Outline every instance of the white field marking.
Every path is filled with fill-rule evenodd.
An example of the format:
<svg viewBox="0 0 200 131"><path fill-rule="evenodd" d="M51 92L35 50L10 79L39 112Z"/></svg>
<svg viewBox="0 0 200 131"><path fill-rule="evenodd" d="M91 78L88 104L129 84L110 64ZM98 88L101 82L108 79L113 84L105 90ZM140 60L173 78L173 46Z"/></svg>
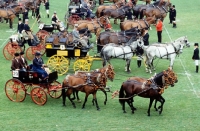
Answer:
<svg viewBox="0 0 200 131"><path fill-rule="evenodd" d="M6 39L5 40L3 44L1 44L0 48L2 48L6 42L7 42L10 37L10 36ZM11 35L13 35L16 31L17 30L14 30Z"/></svg>
<svg viewBox="0 0 200 131"><path fill-rule="evenodd" d="M187 79L188 79L190 84L192 88L191 91L192 89L197 98L200 98L200 97L197 93L197 92L194 87L194 84L190 78L191 75L187 72L185 66L183 64L181 58L180 60L180 56L176 59L179 59L180 62L182 67L183 67L186 77L187 75ZM172 43L172 41L171 36L170 36L168 31L165 26L164 24L164 26L165 30L168 35L168 36Z"/></svg>
<svg viewBox="0 0 200 131"><path fill-rule="evenodd" d="M7 39L0 39L0 41L5 41Z"/></svg>

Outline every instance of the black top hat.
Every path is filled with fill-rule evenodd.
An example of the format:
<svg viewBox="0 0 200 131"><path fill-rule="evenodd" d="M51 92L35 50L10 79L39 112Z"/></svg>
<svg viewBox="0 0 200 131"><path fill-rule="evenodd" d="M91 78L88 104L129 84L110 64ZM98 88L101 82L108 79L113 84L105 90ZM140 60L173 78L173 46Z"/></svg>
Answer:
<svg viewBox="0 0 200 131"><path fill-rule="evenodd" d="M21 18L19 18L18 21L21 21Z"/></svg>
<svg viewBox="0 0 200 131"><path fill-rule="evenodd" d="M175 5L171 6L175 8Z"/></svg>
<svg viewBox="0 0 200 131"><path fill-rule="evenodd" d="M36 52L35 55L36 56L40 56L42 54L40 52Z"/></svg>
<svg viewBox="0 0 200 131"><path fill-rule="evenodd" d="M19 56L19 53L15 53L14 55L15 57Z"/></svg>
<svg viewBox="0 0 200 131"><path fill-rule="evenodd" d="M20 51L20 55L24 55L24 54L23 50L21 53Z"/></svg>
<svg viewBox="0 0 200 131"><path fill-rule="evenodd" d="M198 43L195 43L194 46L198 46Z"/></svg>

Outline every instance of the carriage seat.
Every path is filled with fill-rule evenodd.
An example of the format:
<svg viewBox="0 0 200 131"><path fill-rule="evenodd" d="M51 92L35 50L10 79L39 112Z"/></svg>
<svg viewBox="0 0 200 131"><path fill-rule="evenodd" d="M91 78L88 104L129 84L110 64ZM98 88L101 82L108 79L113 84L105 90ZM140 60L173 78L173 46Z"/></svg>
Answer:
<svg viewBox="0 0 200 131"><path fill-rule="evenodd" d="M59 41L59 43L66 43L67 42L67 38L60 38Z"/></svg>
<svg viewBox="0 0 200 131"><path fill-rule="evenodd" d="M53 37L49 37L46 41L46 43L53 43L54 39Z"/></svg>

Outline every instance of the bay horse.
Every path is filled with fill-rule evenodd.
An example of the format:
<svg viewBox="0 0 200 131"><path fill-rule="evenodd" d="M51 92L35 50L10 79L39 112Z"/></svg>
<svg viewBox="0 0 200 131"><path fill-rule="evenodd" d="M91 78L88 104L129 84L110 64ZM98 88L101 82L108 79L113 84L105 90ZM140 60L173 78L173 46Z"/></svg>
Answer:
<svg viewBox="0 0 200 131"><path fill-rule="evenodd" d="M105 66L101 68L97 69L96 69L90 72L96 72L105 74L106 78L110 80L111 81L113 81L115 75L114 68L113 69L112 65L109 64L108 66ZM105 90L106 87L102 88L97 88L100 90L104 93L105 97L104 105L106 105L107 101L107 94ZM73 93L74 97L74 98L71 99L75 99L75 92L76 94L77 101L80 101L78 94L78 91L76 91ZM83 71L79 72L81 71L77 72L83 74L89 73L87 72L81 72ZM92 101L93 103L94 106L94 100Z"/></svg>
<svg viewBox="0 0 200 131"><path fill-rule="evenodd" d="M125 102L127 102L130 107L132 111L133 114L135 109L136 111L136 109L133 105L133 97L138 96L150 99L148 111L147 112L148 116L150 116L150 111L153 101L156 100L160 102L161 104L161 106L159 106L160 112L159 110L159 114L161 114L163 110L163 107L165 100L162 96L160 92L161 89L169 85L174 86L174 84L177 80L177 77L174 75L170 75L175 73L172 70L168 69L169 70L165 70L157 74L151 78L145 81L141 80L137 80L141 78L133 78L122 83L119 93L119 101L122 106L122 109L124 113L126 113L125 106ZM171 73L172 72L174 73Z"/></svg>
<svg viewBox="0 0 200 131"><path fill-rule="evenodd" d="M133 56L136 51L137 47L139 47L143 48L144 44L142 37L138 38L138 39L134 37L132 37L124 46L113 44L115 43L110 43L104 46L101 51L100 54L101 57L103 61L103 66L105 66L107 62L110 64L110 59L113 58L120 58L126 60L125 71L128 71L126 72L130 73L130 63Z"/></svg>
<svg viewBox="0 0 200 131"><path fill-rule="evenodd" d="M130 3L131 2L128 3L124 6L121 7L117 9L106 9L102 10L101 15L102 16L108 16L110 18L114 18L114 24L117 24L117 19L120 19L120 22L123 22L126 16L125 17L126 13L130 10L128 9L131 9L132 5L133 4L129 5Z"/></svg>
<svg viewBox="0 0 200 131"><path fill-rule="evenodd" d="M80 30L86 28L92 32L90 33L95 33L96 37L96 39L98 38L103 27L104 28L105 26L108 22L107 16L102 16L102 17L95 19L91 21L83 20L77 21L78 27L77 29Z"/></svg>
<svg viewBox="0 0 200 131"><path fill-rule="evenodd" d="M107 1L115 3L121 1L119 0L107 0ZM99 5L103 5L105 0L99 0Z"/></svg>
<svg viewBox="0 0 200 131"><path fill-rule="evenodd" d="M96 96L96 91L97 93L98 88L105 87L107 78L106 80L105 74L96 72L90 72L92 73L82 74L67 75L63 81L62 88L62 92L63 106L65 106L66 96L68 97L68 98L71 102L74 108L76 108L75 103L72 101L75 99L71 98L70 97L70 96L73 92L75 90L81 91L86 93L85 98L85 100L82 106L82 109L84 109L87 101L89 94L93 94L93 100L95 101L97 110L101 109L99 108ZM65 88L67 88L67 91L65 91Z"/></svg>
<svg viewBox="0 0 200 131"><path fill-rule="evenodd" d="M163 22L164 19L167 15L169 8L170 6L171 8L171 4L169 0L167 2L165 1L161 2L164 4L160 7L158 6L155 7L157 8L153 7L147 7L147 8L142 11L144 12L142 12L144 16L149 17L155 16L158 20L159 17Z"/></svg>
<svg viewBox="0 0 200 131"><path fill-rule="evenodd" d="M105 9L117 9L126 4L122 1L119 1L111 5L101 5L97 7L96 14L97 18L101 17L101 12Z"/></svg>
<svg viewBox="0 0 200 131"><path fill-rule="evenodd" d="M12 30L13 27L13 23L14 19L16 16L16 14L22 13L26 10L25 9L23 6L19 5L12 5L9 9L8 7L4 9L0 9L0 17L2 18L9 19L9 25Z"/></svg>
<svg viewBox="0 0 200 131"><path fill-rule="evenodd" d="M142 4L137 4L137 5L133 7L133 15L135 18L136 19L143 19L143 10L147 8L148 7L152 7L156 8L156 6L159 6L159 8L162 4L162 0L161 1L157 1L153 3L148 5L149 6ZM142 15L141 13L142 11Z"/></svg>
<svg viewBox="0 0 200 131"><path fill-rule="evenodd" d="M147 66L146 68L146 72L148 72L152 73L152 69L154 69L153 64L153 60L156 58L166 59L170 60L170 65L169 65L172 69L176 56L183 52L184 45L185 46L190 47L187 36L184 36L179 38L178 39L171 43L163 44L159 44L155 43L150 45L144 49L146 60L145 62Z"/></svg>
<svg viewBox="0 0 200 131"><path fill-rule="evenodd" d="M120 45L129 41L131 37L136 36L134 37L140 36L140 31L137 27L133 27L135 28L132 28L128 30L117 32L111 32L109 31L101 32L97 40L97 49L98 47L97 52L99 53L103 47L105 45L109 43L114 43Z"/></svg>
<svg viewBox="0 0 200 131"><path fill-rule="evenodd" d="M138 27L140 29L144 29L148 28L149 29L151 24L154 24L156 20L155 17L149 17L145 19L132 20L134 21L130 20L125 20L125 21L120 23L120 28L122 31L132 29L130 28Z"/></svg>

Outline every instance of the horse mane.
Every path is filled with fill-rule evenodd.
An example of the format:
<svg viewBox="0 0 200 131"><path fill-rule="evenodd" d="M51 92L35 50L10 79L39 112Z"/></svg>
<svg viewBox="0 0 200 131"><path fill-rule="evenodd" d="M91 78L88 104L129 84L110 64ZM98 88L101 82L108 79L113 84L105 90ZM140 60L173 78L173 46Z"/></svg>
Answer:
<svg viewBox="0 0 200 131"><path fill-rule="evenodd" d="M126 43L125 44L125 45L129 45L133 42L137 40L137 37L133 36L132 36L130 40Z"/></svg>

